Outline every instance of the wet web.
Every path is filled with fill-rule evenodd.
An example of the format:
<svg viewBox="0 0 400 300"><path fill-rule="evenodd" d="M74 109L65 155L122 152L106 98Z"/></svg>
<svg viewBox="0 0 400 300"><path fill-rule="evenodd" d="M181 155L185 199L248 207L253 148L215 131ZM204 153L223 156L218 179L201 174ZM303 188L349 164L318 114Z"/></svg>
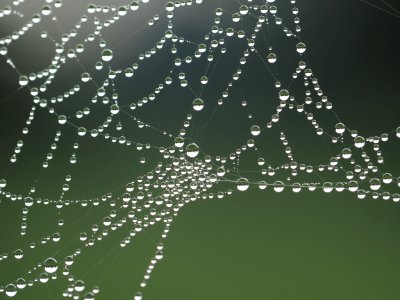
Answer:
<svg viewBox="0 0 400 300"><path fill-rule="evenodd" d="M9 167L0 175L1 204L21 205L22 213L19 233L26 246L13 250L1 245L0 264L10 260L22 261L34 251L38 260L12 281L3 283L0 290L6 297L13 297L29 287L67 278L64 290L55 298L95 299L102 285L89 286L84 278L106 260L114 261L118 250L129 246L137 235L148 234L155 251L133 296L136 300L140 299L156 265L164 257L163 248L172 223L185 205L203 199L220 199L255 189L279 192L290 190L294 193L320 191L327 193L351 192L359 199L368 198L399 201L400 178L385 170L382 144L400 138L400 127L379 136L364 137L341 121L307 61L307 44L301 40L299 9L294 0L284 4L271 0L215 1L210 20L204 21L205 33L190 35L180 20L188 9L197 11L210 4L199 0L165 1L145 0L119 5L85 3L86 11L79 12L80 20L67 32L59 21L65 5L61 0L48 0L35 5L33 17L23 14L25 1L17 0L0 9L0 17L24 20L19 27L0 39L0 55L18 75L19 93L25 91L31 108L9 161ZM86 188L79 186L79 167L94 169L90 172L106 172L94 163L85 165L85 146L94 151L121 151L135 158L136 174L118 187L100 195L79 197ZM44 68L25 73L13 55L13 45L27 36L38 27L40 38L51 55ZM28 146L38 140L47 148L38 154L43 158L28 191L24 194L9 182L8 175L19 163L23 171L27 162L20 157ZM299 140L285 131L292 120L302 122L298 129L311 134L309 141L319 140L325 156L303 157ZM75 274L74 269L81 256L116 236L123 235L112 249L106 252L101 260L90 265L84 274ZM54 228L40 228L40 238L27 242L31 228L29 216L31 210L53 207ZM62 174L63 180L52 193L46 191L45 173L56 177ZM142 22L123 34L123 39L116 38L114 28L124 28L124 21L131 19ZM50 138L31 128L36 121L55 131ZM146 232L157 224L163 230L156 240ZM84 209L85 213L77 218L67 214L70 209ZM75 226L80 228L73 239L63 234ZM131 45L130 40L140 32L143 44ZM158 12L144 21L138 17L150 12L150 6ZM214 133L223 135L217 140L206 141ZM262 94L251 94L251 87L261 88ZM111 154L108 160L120 160L119 154ZM0 103L4 104L12 95Z"/></svg>

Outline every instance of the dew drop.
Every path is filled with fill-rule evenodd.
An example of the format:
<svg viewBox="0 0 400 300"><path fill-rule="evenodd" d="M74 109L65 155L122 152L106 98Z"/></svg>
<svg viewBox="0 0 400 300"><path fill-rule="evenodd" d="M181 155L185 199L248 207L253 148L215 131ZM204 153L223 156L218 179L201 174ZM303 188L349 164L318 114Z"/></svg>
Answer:
<svg viewBox="0 0 400 300"><path fill-rule="evenodd" d="M245 178L239 178L236 182L237 189L240 191L246 191L249 187L249 183L247 179Z"/></svg>
<svg viewBox="0 0 400 300"><path fill-rule="evenodd" d="M258 136L261 132L261 130L259 126L257 125L253 125L251 128L251 134L254 136Z"/></svg>
<svg viewBox="0 0 400 300"><path fill-rule="evenodd" d="M197 157L199 153L199 148L196 143L193 143L189 144L186 148L186 154L188 157L193 158Z"/></svg>
<svg viewBox="0 0 400 300"><path fill-rule="evenodd" d="M283 101L285 101L289 99L290 95L288 91L289 90L283 89L281 91L280 89L279 95L279 99Z"/></svg>
<svg viewBox="0 0 400 300"><path fill-rule="evenodd" d="M306 50L306 46L305 44L300 42L300 44L299 42L296 46L296 51L301 54L305 52Z"/></svg>
<svg viewBox="0 0 400 300"><path fill-rule="evenodd" d="M5 294L9 297L14 297L17 293L17 287L13 284L8 284L5 288Z"/></svg>
<svg viewBox="0 0 400 300"><path fill-rule="evenodd" d="M202 99L198 98L194 100L192 104L193 105L193 109L196 111L201 111L204 107L204 103Z"/></svg>
<svg viewBox="0 0 400 300"><path fill-rule="evenodd" d="M54 273L56 272L58 268L58 264L56 260L53 258L49 258L45 260L44 265L44 270L48 273Z"/></svg>
<svg viewBox="0 0 400 300"><path fill-rule="evenodd" d="M269 53L267 57L267 61L272 64L276 62L277 61L277 57L275 53Z"/></svg>
<svg viewBox="0 0 400 300"><path fill-rule="evenodd" d="M104 49L102 52L101 56L102 60L107 62L112 60L113 56L113 54L112 50L108 49Z"/></svg>

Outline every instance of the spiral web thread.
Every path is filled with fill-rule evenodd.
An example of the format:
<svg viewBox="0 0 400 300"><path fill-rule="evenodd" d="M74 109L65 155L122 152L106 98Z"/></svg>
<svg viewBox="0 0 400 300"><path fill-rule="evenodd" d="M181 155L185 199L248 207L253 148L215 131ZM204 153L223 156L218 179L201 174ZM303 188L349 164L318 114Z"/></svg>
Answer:
<svg viewBox="0 0 400 300"><path fill-rule="evenodd" d="M9 55L9 46L47 18L59 25L55 12L62 10L63 4L60 0L47 0L32 18L27 18L18 9L24 5L24 0L18 0L0 10L0 18L19 18L27 21L21 28L0 39L0 54L18 74L20 89L29 89L32 100L32 108L10 160L10 166L17 163L30 127L38 110L46 112L58 130L42 165L43 171L48 168L64 130L73 129L77 137L68 164L77 165L79 143L80 139L101 139L143 153L155 150L160 158L156 168L128 182L119 190L88 199L66 199L73 177L67 173L59 198L43 199L37 196L36 181L28 194L22 195L7 189L7 177L0 180L1 201L23 201L21 236L25 236L27 231L26 223L29 210L32 206L53 205L59 212L66 206L91 207L106 207L107 211L97 224L82 230L75 242L78 246L66 257L58 257L58 250L51 257L45 257L14 281L6 283L0 288L0 292L9 297L17 296L19 291L66 276L70 282L59 297L93 299L101 291L99 286L87 287L83 277L74 277L72 264L84 252L90 251L93 246L112 236L113 232L125 229L130 231L117 247L126 247L137 234L158 223L163 224L162 237L156 245L156 252L150 262L134 299L142 299L142 290L146 285L155 266L163 257L163 243L174 219L184 205L200 199L221 198L253 188L264 190L270 187L276 192L291 190L295 192L321 190L326 193L348 191L360 198L370 197L399 202L400 196L396 191L400 185L400 179L384 171L381 144L400 136L400 127L379 137L364 137L342 123L321 88L306 59L306 45L301 41L299 11L294 0L290 1L291 13L284 22L279 13L279 4L272 0L237 1L236 11L231 12L221 8L216 9L214 22L202 41L191 41L174 32L174 13L187 7L204 5L202 0L160 1L160 13L148 21L146 27L158 26L161 19L167 20L167 27L155 46L139 55L137 59L123 68L112 67L116 57L102 36L102 30L109 30L123 18L135 18L150 0L134 1L122 6L89 5L85 13L72 31L53 39L45 31L41 36L54 42L54 56L47 68L28 75L21 74ZM236 39L245 41L246 45L237 66L245 65L249 58L255 57L263 64L276 88L276 109L265 123L251 124L248 130L248 141L226 156L210 156L188 135L188 129L207 105L216 107L203 128L207 126L217 110L221 110L230 97L230 92L246 73L237 67L231 79L221 90L221 99L214 101L201 99L221 56L228 54L227 41ZM266 132L280 125L280 117L290 110L305 118L315 129L315 134L338 149L328 160L318 165L311 165L295 159L284 131L280 129L280 138L288 163L275 165L261 156L262 139ZM170 133L138 118L135 114L156 100L173 84L193 94L191 109L179 131ZM116 81L121 77L134 79L137 71L145 61L149 61L165 48L169 49L172 68L168 76L147 97L120 106ZM264 33L270 27L279 28L282 38L292 42L291 54L299 60L289 83L281 83L273 67L278 57L269 45L267 54L257 46L266 42ZM80 83L53 97L42 96L64 66L72 61L77 61L82 69ZM122 113L140 128L150 129L156 135L167 137L170 143L161 146L144 143L113 134L111 128L120 133L124 127L120 117ZM63 237L64 221L60 218L56 232L44 234L42 239L31 243L24 248L8 250L1 255L0 260L23 260L26 253L39 247L58 243ZM90 105L67 116L58 107L59 103L68 101L70 97L79 95L82 87L91 84L95 87ZM197 79L202 85L196 93L184 71L189 69L191 63L207 56L205 74ZM89 43L97 43L100 47L96 64L88 71L80 61L80 57ZM80 121L92 116L91 108L95 106L103 107L108 115L103 124L93 128L85 128ZM249 151L257 155L253 170L242 170L240 160ZM319 117L324 110L337 120L327 128L321 128ZM75 42L85 24L93 24L95 29L80 43ZM303 94L296 93L297 98L304 97L304 101L296 100L290 89L295 82L303 82ZM188 44L194 45L194 50L190 56L180 56L180 47ZM253 19L255 26L249 30L245 30L242 23L245 18ZM244 100L242 106L252 121L251 109ZM105 71L106 75L101 83L94 74ZM330 181L323 179L333 173L340 180ZM230 22L222 25L220 17L228 15ZM254 179L257 175L267 179ZM113 248L106 256L115 253ZM277 180L285 174L285 180Z"/></svg>

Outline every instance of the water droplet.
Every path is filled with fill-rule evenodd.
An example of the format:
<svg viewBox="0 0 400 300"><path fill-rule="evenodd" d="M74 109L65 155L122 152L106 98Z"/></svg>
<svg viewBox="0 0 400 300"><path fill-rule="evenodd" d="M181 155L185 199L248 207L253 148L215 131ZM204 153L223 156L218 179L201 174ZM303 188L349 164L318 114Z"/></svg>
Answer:
<svg viewBox="0 0 400 300"><path fill-rule="evenodd" d="M281 181L276 181L275 183L274 181L273 188L275 192L282 192L284 189L284 183Z"/></svg>
<svg viewBox="0 0 400 300"><path fill-rule="evenodd" d="M289 90L283 89L281 91L280 89L279 95L279 99L283 101L285 101L289 99L290 95L288 91Z"/></svg>
<svg viewBox="0 0 400 300"><path fill-rule="evenodd" d="M186 154L188 157L193 158L197 157L199 153L199 148L196 143L193 143L189 144L186 148Z"/></svg>
<svg viewBox="0 0 400 300"><path fill-rule="evenodd" d="M267 61L270 63L275 63L277 61L277 57L275 53L269 53L267 57Z"/></svg>
<svg viewBox="0 0 400 300"><path fill-rule="evenodd" d="M254 136L258 136L261 132L261 130L259 126L257 125L253 125L251 128L251 134Z"/></svg>
<svg viewBox="0 0 400 300"><path fill-rule="evenodd" d="M107 62L112 60L113 56L113 54L112 50L108 49L104 49L101 54L102 60Z"/></svg>
<svg viewBox="0 0 400 300"><path fill-rule="evenodd" d="M381 181L377 178L372 178L374 179L371 179L369 183L370 183L370 189L375 191L380 189L381 185Z"/></svg>
<svg viewBox="0 0 400 300"><path fill-rule="evenodd" d="M58 123L62 125L66 124L67 120L67 117L64 115L59 115L58 118Z"/></svg>
<svg viewBox="0 0 400 300"><path fill-rule="evenodd" d="M76 290L74 291L81 292L85 289L85 285L84 281L81 280L77 280L75 283L74 289Z"/></svg>
<svg viewBox="0 0 400 300"><path fill-rule="evenodd" d="M171 12L173 11L175 7L174 3L170 1L170 3L169 1L166 5L166 11Z"/></svg>
<svg viewBox="0 0 400 300"><path fill-rule="evenodd" d="M14 297L17 293L17 289L15 285L13 284L8 284L5 288L5 294L9 297Z"/></svg>
<svg viewBox="0 0 400 300"><path fill-rule="evenodd" d="M236 181L237 189L240 191L246 191L249 187L249 183L247 179L245 178L241 178Z"/></svg>
<svg viewBox="0 0 400 300"><path fill-rule="evenodd" d="M365 143L365 139L363 137L359 136L357 136L354 140L354 144L356 148L360 148L364 147Z"/></svg>
<svg viewBox="0 0 400 300"><path fill-rule="evenodd" d="M111 104L110 110L111 114L118 114L119 112L119 106L117 104L113 104L112 106Z"/></svg>
<svg viewBox="0 0 400 300"><path fill-rule="evenodd" d="M29 81L28 77L24 75L21 75L19 78L19 83L21 86L25 86L28 85Z"/></svg>
<svg viewBox="0 0 400 300"><path fill-rule="evenodd" d="M18 249L14 251L14 255L15 259L16 259L18 260L23 258L23 251L20 249Z"/></svg>
<svg viewBox="0 0 400 300"><path fill-rule="evenodd" d="M193 109L196 111L201 111L204 107L204 103L202 99L198 98L194 100L192 104L193 105Z"/></svg>
<svg viewBox="0 0 400 300"><path fill-rule="evenodd" d="M49 258L45 260L44 265L44 270L48 273L55 273L57 271L58 267L58 262L53 258Z"/></svg>
<svg viewBox="0 0 400 300"><path fill-rule="evenodd" d="M341 134L343 134L345 131L345 125L342 123L338 123L335 125L335 129L336 133Z"/></svg>
<svg viewBox="0 0 400 300"><path fill-rule="evenodd" d="M306 50L306 46L305 44L300 42L300 44L299 42L296 46L296 51L301 54L305 52Z"/></svg>

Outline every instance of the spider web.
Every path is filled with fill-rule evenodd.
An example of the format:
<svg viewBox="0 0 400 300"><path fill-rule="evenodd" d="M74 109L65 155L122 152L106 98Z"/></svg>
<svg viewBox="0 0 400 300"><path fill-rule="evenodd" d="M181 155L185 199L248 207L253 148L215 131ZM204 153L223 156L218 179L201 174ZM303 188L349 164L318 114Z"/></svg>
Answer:
<svg viewBox="0 0 400 300"><path fill-rule="evenodd" d="M19 92L23 92L32 105L0 183L2 203L16 205L22 210L20 236L24 241L31 233L35 240L18 249L4 249L1 258L2 263L12 260L24 261L25 257L36 255L37 264L25 268L15 279L5 283L0 291L10 298L33 286L67 278L67 283L60 297L94 299L100 291L100 286L87 286L86 276L122 248L127 247L138 235L147 234L154 244L154 252L133 299L140 299L155 267L163 257L163 243L175 218L186 204L203 199L219 199L252 189L300 192L321 190L326 193L348 191L360 199L368 197L399 202L400 179L385 171L381 144L400 136L400 127L380 136L364 137L340 120L307 60L308 45L302 41L299 12L295 1L280 4L273 1L173 1L134 1L123 5L88 4L85 11L73 12L80 17L68 32L60 21L64 10L70 9L60 1L47 0L40 6L34 5L32 18L24 14L26 2L18 0L0 10L1 19L16 18L18 27L0 40L0 55L18 75ZM115 240L115 247L108 249L101 260L86 267L84 274L75 274L74 265L85 263L78 259L106 240ZM49 219L55 229L41 228L37 233L29 218L30 210L41 210L52 207ZM41 40L36 51L31 43L27 60L20 62L12 55L28 44L17 44L39 34ZM113 179L106 170L124 166L128 160L134 170L122 171ZM26 151L41 157L40 166L34 165L22 156ZM310 157L306 155L308 143L319 143L321 151ZM210 20L195 20L196 13L207 12L213 10ZM160 239L154 240L148 232L155 226L161 227ZM19 183L8 180L15 168L15 174L24 174ZM300 136L289 129L289 125L304 133ZM21 182L29 185L28 191L22 193ZM188 16L193 17L195 26L188 25ZM74 239L66 234L74 229ZM262 88L261 96L253 91ZM105 181L112 182L112 190Z"/></svg>

